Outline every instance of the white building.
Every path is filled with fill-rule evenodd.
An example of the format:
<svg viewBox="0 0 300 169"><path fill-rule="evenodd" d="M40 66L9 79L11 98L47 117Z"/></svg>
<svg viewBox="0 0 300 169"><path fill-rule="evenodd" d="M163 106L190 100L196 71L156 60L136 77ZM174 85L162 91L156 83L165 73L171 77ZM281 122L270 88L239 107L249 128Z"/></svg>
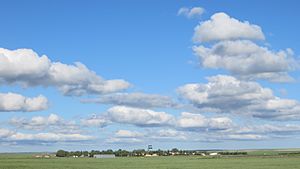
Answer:
<svg viewBox="0 0 300 169"><path fill-rule="evenodd" d="M96 154L92 157L97 158L115 158L115 155L113 154Z"/></svg>
<svg viewBox="0 0 300 169"><path fill-rule="evenodd" d="M219 154L215 152L212 153L209 153L210 156L217 156Z"/></svg>

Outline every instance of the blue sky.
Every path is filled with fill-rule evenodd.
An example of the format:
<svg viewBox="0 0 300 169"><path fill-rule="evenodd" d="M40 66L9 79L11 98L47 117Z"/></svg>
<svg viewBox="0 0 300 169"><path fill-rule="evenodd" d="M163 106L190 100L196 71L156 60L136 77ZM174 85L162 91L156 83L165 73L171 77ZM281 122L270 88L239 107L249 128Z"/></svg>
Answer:
<svg viewBox="0 0 300 169"><path fill-rule="evenodd" d="M1 22L0 33L0 57L12 60L1 60L0 69L1 96L0 115L0 145L0 151L55 151L61 148L70 150L120 148L128 149L145 148L147 144L153 144L154 148L210 149L215 148L237 149L248 148L276 148L299 147L300 120L299 73L299 64L298 29L300 22L295 19L300 14L297 1L276 2L266 1L245 1L241 2L221 1L182 1L80 1L10 1L2 2L0 9ZM215 26L216 33L202 25L205 21L212 21L212 15L222 24ZM243 51L233 51L238 54L213 49L214 46L229 49L231 44L232 49L237 49L236 45L244 45ZM273 77L280 74L293 80L283 81ZM48 59L44 65L34 59L40 60L44 54ZM205 52L196 52L195 47L206 47ZM81 67L74 62L79 62L85 65L87 69L75 69ZM210 59L219 55L217 63L212 63ZM42 96L27 104L26 99L34 98ZM200 10L188 16L192 9ZM227 21L231 28L225 29ZM252 54L245 52L247 46ZM52 73L54 69L60 71L56 74ZM18 62L18 56L25 59ZM231 89L229 96L225 89ZM193 38L198 33L198 40ZM113 84L107 83L113 79ZM15 94L8 96L9 92ZM58 62L65 66L57 65Z"/></svg>

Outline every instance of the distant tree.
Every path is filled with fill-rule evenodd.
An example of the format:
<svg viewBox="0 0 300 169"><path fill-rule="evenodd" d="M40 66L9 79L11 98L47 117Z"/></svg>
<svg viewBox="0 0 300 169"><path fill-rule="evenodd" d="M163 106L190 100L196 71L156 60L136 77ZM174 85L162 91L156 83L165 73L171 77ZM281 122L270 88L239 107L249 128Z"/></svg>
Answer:
<svg viewBox="0 0 300 169"><path fill-rule="evenodd" d="M88 157L89 153L88 151L83 151L83 155L86 157Z"/></svg>
<svg viewBox="0 0 300 169"><path fill-rule="evenodd" d="M165 154L164 151L163 151L159 149L156 151L154 152L160 156L163 156Z"/></svg>
<svg viewBox="0 0 300 169"><path fill-rule="evenodd" d="M114 153L113 150L109 149L105 152L108 154L113 154Z"/></svg>
<svg viewBox="0 0 300 169"><path fill-rule="evenodd" d="M74 152L74 155L78 157L82 155L82 151L78 151Z"/></svg>
<svg viewBox="0 0 300 169"><path fill-rule="evenodd" d="M90 153L90 157L94 157L95 154L105 154L100 152L101 151L96 150L92 150Z"/></svg>
<svg viewBox="0 0 300 169"><path fill-rule="evenodd" d="M58 150L56 154L57 157L67 157L68 153L67 151L62 150Z"/></svg>
<svg viewBox="0 0 300 169"><path fill-rule="evenodd" d="M123 150L121 152L121 156L124 157L128 156L129 155L129 151Z"/></svg>
<svg viewBox="0 0 300 169"><path fill-rule="evenodd" d="M113 153L117 156L121 157L125 157L129 155L129 152L125 150L120 149L116 151Z"/></svg>
<svg viewBox="0 0 300 169"><path fill-rule="evenodd" d="M146 154L146 151L143 149L139 149L137 150L133 150L132 154L135 156L142 156Z"/></svg>

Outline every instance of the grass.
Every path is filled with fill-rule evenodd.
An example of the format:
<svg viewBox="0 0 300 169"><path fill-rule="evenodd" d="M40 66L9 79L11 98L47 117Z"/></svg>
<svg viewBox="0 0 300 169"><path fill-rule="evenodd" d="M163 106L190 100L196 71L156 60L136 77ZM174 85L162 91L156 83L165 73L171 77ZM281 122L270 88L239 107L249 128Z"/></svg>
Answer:
<svg viewBox="0 0 300 169"><path fill-rule="evenodd" d="M291 155L295 153L300 153L299 149L285 149L287 150L281 149L277 149L279 150L273 149L269 149L264 150L249 150L247 151L248 155L253 156L277 156L283 154L291 154Z"/></svg>
<svg viewBox="0 0 300 169"><path fill-rule="evenodd" d="M108 159L79 158L56 158L42 159L34 158L30 155L0 155L0 169L220 169L269 169L300 169L300 156L288 157L289 156L281 157L280 156L274 157L258 157L254 156L242 157L216 158L204 158L192 156L188 157L179 156L171 157L155 157L141 158L135 157Z"/></svg>

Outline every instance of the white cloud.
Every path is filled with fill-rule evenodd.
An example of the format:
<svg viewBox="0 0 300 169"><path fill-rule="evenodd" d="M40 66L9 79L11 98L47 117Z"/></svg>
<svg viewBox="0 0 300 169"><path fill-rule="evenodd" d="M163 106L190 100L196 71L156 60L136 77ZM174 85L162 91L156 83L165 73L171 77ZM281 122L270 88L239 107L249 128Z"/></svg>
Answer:
<svg viewBox="0 0 300 169"><path fill-rule="evenodd" d="M14 134L14 132L10 130L6 129L0 128L0 139L9 137L10 135Z"/></svg>
<svg viewBox="0 0 300 169"><path fill-rule="evenodd" d="M183 7L179 9L177 14L179 15L183 15L187 17L187 18L191 18L197 16L201 16L205 11L205 9L201 7L197 7L189 8Z"/></svg>
<svg viewBox="0 0 300 169"><path fill-rule="evenodd" d="M69 65L58 62L52 62L48 57L44 55L40 56L31 49L23 49L11 50L0 48L0 83L5 84L16 84L21 85L25 87L41 85L42 86L55 86L65 95L99 94L115 92L126 89L131 85L129 83L121 79L111 80L105 80L94 72L90 70L84 65L81 63L77 62L73 65Z"/></svg>
<svg viewBox="0 0 300 169"><path fill-rule="evenodd" d="M18 128L20 128L32 130L40 130L45 129L45 128L50 126L51 125L57 125L63 122L63 120L57 115L55 114L51 114L47 117L39 116L35 116L30 119L30 120L23 118L13 118L10 120L10 124Z"/></svg>
<svg viewBox="0 0 300 169"><path fill-rule="evenodd" d="M58 133L72 134L77 133L82 133L81 126L74 121L69 120L67 121L55 114L51 114L48 116L34 116L30 119L13 117L9 122L10 124L11 125L19 129L24 129L29 130L48 131Z"/></svg>
<svg viewBox="0 0 300 169"><path fill-rule="evenodd" d="M146 136L142 133L136 131L124 130L119 130L115 132L114 136L107 139L106 140L107 143L122 144L129 144L140 143L144 141L145 137Z"/></svg>
<svg viewBox="0 0 300 169"><path fill-rule="evenodd" d="M273 135L277 136L282 135L291 135L300 133L300 127L299 125L291 124L277 125L279 124L274 125L268 124L259 125L253 124L252 125L248 125L240 127L233 128L229 131L232 133L241 134L258 134Z"/></svg>
<svg viewBox="0 0 300 169"><path fill-rule="evenodd" d="M233 126L233 123L231 119L227 117L218 117L208 118L200 114L195 114L187 112L182 112L180 117L179 117L177 121L177 125L179 128L197 130L197 129L214 130L220 130L227 129Z"/></svg>
<svg viewBox="0 0 300 169"><path fill-rule="evenodd" d="M197 114L193 114L196 121L188 121L186 122L193 125L188 125L180 127L174 128L164 128L157 131L157 130L148 131L143 139L147 140L164 141L180 141L180 142L184 141L195 142L193 141L200 142L224 142L229 140L240 141L249 141L266 140L276 138L294 138L294 136L300 133L300 125L293 125L289 124L283 125L275 125L267 124L259 125L255 124L249 125L242 124L242 126L237 125L231 123L221 130L216 130L213 128L209 128L206 124L202 125L198 125L197 120ZM194 130L202 127L205 126L204 130ZM189 115L189 117L187 117L192 119L192 115Z"/></svg>
<svg viewBox="0 0 300 169"><path fill-rule="evenodd" d="M188 140L196 142L225 142L229 140L238 141L250 141L265 140L273 138L266 134L256 133L237 133L226 130L217 130L215 131L210 131L200 132L190 131L188 134Z"/></svg>
<svg viewBox="0 0 300 169"><path fill-rule="evenodd" d="M226 136L222 139L227 140L247 140L245 141L254 140L260 140L267 139L267 137L262 135L254 134L231 134Z"/></svg>
<svg viewBox="0 0 300 169"><path fill-rule="evenodd" d="M227 117L213 117L215 118L210 118L209 123L209 127L213 129L227 129L233 126L233 123L231 119Z"/></svg>
<svg viewBox="0 0 300 169"><path fill-rule="evenodd" d="M115 133L115 137L120 138L135 138L142 137L145 136L141 133L136 131L124 130L119 130Z"/></svg>
<svg viewBox="0 0 300 169"><path fill-rule="evenodd" d="M229 113L240 114L260 118L279 120L300 120L299 110L300 112L300 104L298 101L287 99L282 99L274 96L272 90L268 88L264 88L255 82L241 81L231 76L219 75L218 76L208 77L208 84L188 84L178 88L178 93L184 98L191 102L195 106L199 108L206 108L219 109L215 112L224 113Z"/></svg>
<svg viewBox="0 0 300 169"><path fill-rule="evenodd" d="M286 137L294 138L294 136L300 133L300 126L298 125L286 124L282 125L278 124L274 125L270 124L264 124L260 125L258 124L244 125L240 126L236 125L231 127L226 130L221 130L211 133L207 134L205 137L209 140L221 141L232 140L244 140L249 141L254 140L263 140L277 138L284 138L282 137L288 138Z"/></svg>
<svg viewBox="0 0 300 169"><path fill-rule="evenodd" d="M171 97L154 94L134 93L117 93L113 94L103 95L97 98L91 99L85 99L81 100L81 102L86 103L91 103L108 104L126 106L144 108L175 108L179 106Z"/></svg>
<svg viewBox="0 0 300 169"><path fill-rule="evenodd" d="M81 141L85 141L94 139L94 136L83 134L83 130L81 130L81 126L77 124L73 121L66 121L62 118L55 114L51 114L48 116L34 116L30 119L20 118L12 118L9 122L9 124L15 127L15 130L3 129L0 128L0 142L10 142L15 141L16 143L21 145L25 143L34 144L39 144L53 142L60 142ZM30 131L28 133L20 132L19 129L26 130Z"/></svg>
<svg viewBox="0 0 300 169"><path fill-rule="evenodd" d="M199 114L194 114L186 112L182 112L180 117L179 118L177 122L177 125L182 128L203 128L208 126L208 119L206 119L203 115Z"/></svg>
<svg viewBox="0 0 300 169"><path fill-rule="evenodd" d="M116 132L114 136L108 139L107 140L108 143L120 143L124 144L139 143L145 142L164 141L187 141L187 134L186 136L185 132L179 131L173 129L167 128L168 129L163 128L165 129L155 130L149 129L146 131L144 131L144 134L139 132L127 130L120 130Z"/></svg>
<svg viewBox="0 0 300 169"><path fill-rule="evenodd" d="M263 33L261 29L258 25L253 25L246 21L242 22L236 19L231 17L224 13L215 13L215 14L211 16L211 19L200 23L195 29L194 36L193 38L194 42L206 42L224 40L246 39L255 39L264 40L265 38Z"/></svg>
<svg viewBox="0 0 300 169"><path fill-rule="evenodd" d="M76 133L71 133L67 134L61 133L55 133L51 132L43 133L39 133L31 134L18 132L6 129L1 129L0 127L0 141L31 141L50 142L70 141L81 141L90 140L94 138L94 137L86 135L84 135Z"/></svg>
<svg viewBox="0 0 300 169"><path fill-rule="evenodd" d="M131 144L142 143L143 141L143 140L136 138L119 138L114 137L106 139L106 143L121 144Z"/></svg>
<svg viewBox="0 0 300 169"><path fill-rule="evenodd" d="M122 144L127 144L142 143L144 141L145 137L146 136L142 133L136 131L124 130L119 130L115 132L114 136L107 139L106 140L107 143Z"/></svg>
<svg viewBox="0 0 300 169"><path fill-rule="evenodd" d="M8 138L8 140L13 141L41 141L50 142L69 141L81 141L90 140L94 138L94 137L86 135L78 134L70 134L52 133L45 133L29 134L19 133L15 133Z"/></svg>
<svg viewBox="0 0 300 169"><path fill-rule="evenodd" d="M121 106L115 106L109 109L108 108L107 114L108 118L113 122L129 124L133 124L139 126L161 126L170 125L174 124L174 120L175 120L173 116L164 112L159 112L148 109L135 108L131 107Z"/></svg>
<svg viewBox="0 0 300 169"><path fill-rule="evenodd" d="M102 116L98 116L94 115L95 116L86 119L82 119L81 122L82 125L90 127L104 127L108 125L110 122L111 124L110 119L109 121L106 117Z"/></svg>
<svg viewBox="0 0 300 169"><path fill-rule="evenodd" d="M40 95L36 97L29 98L15 93L0 93L0 111L4 112L15 111L31 112L35 111L39 111L44 110L48 108L48 100L44 96Z"/></svg>
<svg viewBox="0 0 300 169"><path fill-rule="evenodd" d="M229 140L244 141L248 141L265 140L277 138L293 138L300 133L300 126L297 124L261 124L254 123L250 124L246 124L242 123L240 127L240 125L233 125L225 130L214 130L202 132L198 132L197 130L186 130L192 134L189 135L189 139L192 140L208 142L221 142Z"/></svg>
<svg viewBox="0 0 300 169"><path fill-rule="evenodd" d="M289 71L294 70L298 68L299 64L293 57L291 54L290 49L286 49L285 51L279 51L277 52L271 51L266 47L262 47L250 41L246 40L239 40L235 41L222 41L215 44L211 48L207 48L203 46L195 46L193 49L195 53L199 58L201 63L201 66L205 68L219 68L227 70L234 75L241 78L246 79L264 79L272 81L280 81L284 82L286 81L290 81L293 79L286 73Z"/></svg>
<svg viewBox="0 0 300 169"><path fill-rule="evenodd" d="M51 61L49 60L47 56L43 55L40 57L33 51L29 49L7 50L9 49L0 48L0 73L2 80L6 80L8 82L13 82L19 79L26 80L35 79L44 77L47 73L47 72L51 65Z"/></svg>
<svg viewBox="0 0 300 169"><path fill-rule="evenodd" d="M155 141L159 140L174 141L186 141L188 139L186 133L181 131L179 131L172 129L163 129L156 131L152 132L148 132L150 133L148 134L150 138L150 139L154 139Z"/></svg>
<svg viewBox="0 0 300 169"><path fill-rule="evenodd" d="M82 124L86 126L100 127L104 127L112 123L112 122L117 123L129 124L134 125L140 127L165 127L181 129L190 130L222 130L227 129L233 126L233 123L231 119L227 117L206 117L200 114L195 114L187 112L182 112L180 117L176 117L165 112L160 112L147 109L136 108L123 106L115 106L109 109L108 109L106 113L99 115L94 115L93 117L81 120ZM137 134L130 131L124 130L119 130L117 134L122 135L132 135Z"/></svg>

